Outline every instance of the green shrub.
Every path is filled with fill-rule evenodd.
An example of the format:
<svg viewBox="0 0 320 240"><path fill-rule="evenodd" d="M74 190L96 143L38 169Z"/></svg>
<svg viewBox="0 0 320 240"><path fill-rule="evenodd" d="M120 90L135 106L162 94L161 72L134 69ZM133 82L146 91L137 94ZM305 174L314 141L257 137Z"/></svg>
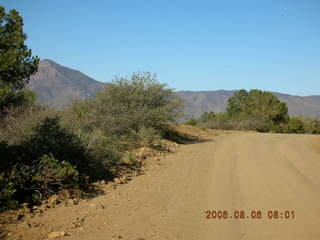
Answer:
<svg viewBox="0 0 320 240"><path fill-rule="evenodd" d="M124 147L120 142L119 139L113 136L104 134L102 130L97 129L92 132L86 135L84 142L85 142L89 155L92 157L93 167L95 169L101 174L105 173L109 169L118 166L121 158Z"/></svg>
<svg viewBox="0 0 320 240"><path fill-rule="evenodd" d="M301 133L320 134L320 120L303 117L289 117L287 113L288 109L285 103L279 101L276 96L269 92L257 90L251 90L248 92L245 90L241 90L233 94L235 95L228 100L227 113L220 113L216 114L212 112L206 112L198 119L190 119L187 123L191 125L196 125L205 128L231 130L252 130L262 132L291 133Z"/></svg>
<svg viewBox="0 0 320 240"><path fill-rule="evenodd" d="M216 114L213 112L204 112L200 117L198 121L201 123L201 122L205 122L203 123L210 121L210 120L214 120L216 118Z"/></svg>
<svg viewBox="0 0 320 240"><path fill-rule="evenodd" d="M7 114L7 115L0 120L0 129L1 127L0 136L0 141L2 140L7 142L12 145L16 145L19 144L29 137L33 132L34 127L42 121L46 117L54 117L58 115L54 110L50 110L40 106L35 105L30 103L31 104L24 104L21 106L11 109Z"/></svg>
<svg viewBox="0 0 320 240"><path fill-rule="evenodd" d="M294 133L299 134L304 133L304 127L303 123L301 119L297 117L291 117L289 120L289 121L286 126L285 132L288 133Z"/></svg>
<svg viewBox="0 0 320 240"><path fill-rule="evenodd" d="M24 202L37 203L51 194L59 191L64 188L85 187L87 175L94 175L91 158L82 144L80 140L76 136L60 125L60 118L57 116L46 116L31 128L31 133L22 140L14 144L9 144L3 141L0 144L0 153L3 163L0 170L3 179L1 184L4 185L4 191L1 192L1 202L2 208L8 207L12 202L16 201L19 203Z"/></svg>
<svg viewBox="0 0 320 240"><path fill-rule="evenodd" d="M140 128L137 134L139 142L143 145L142 146L148 147L152 147L153 144L158 142L160 139L161 138L159 132L154 129L154 128L143 127L141 128Z"/></svg>
<svg viewBox="0 0 320 240"><path fill-rule="evenodd" d="M240 119L233 117L226 113L217 113L217 114L205 112L199 119L197 125L197 126L207 128L213 129L232 130L252 130L262 132L266 132L270 130L270 125L272 125L271 121L267 121L267 120L263 118L259 118L256 116L250 116L246 117L248 118Z"/></svg>
<svg viewBox="0 0 320 240"><path fill-rule="evenodd" d="M314 119L310 118L303 117L299 117L303 124L304 132L310 134L319 134L320 132L320 124L319 120Z"/></svg>
<svg viewBox="0 0 320 240"><path fill-rule="evenodd" d="M249 120L254 123L256 130L260 131L265 132L272 130L273 126L282 123L286 123L288 120L288 110L285 102L280 102L276 96L270 92L253 89L248 92L245 90L241 90L235 93L233 97L229 98L228 103L227 109L227 113L231 119L232 118L239 120Z"/></svg>
<svg viewBox="0 0 320 240"><path fill-rule="evenodd" d="M273 133L286 133L287 123L281 123L277 125L274 125L271 130Z"/></svg>
<svg viewBox="0 0 320 240"><path fill-rule="evenodd" d="M13 181L9 181L11 180L3 173L0 173L0 210L15 208L18 206L18 201L13 198L14 193L16 192Z"/></svg>
<svg viewBox="0 0 320 240"><path fill-rule="evenodd" d="M27 152L29 157L32 159L37 159L44 155L52 155L53 157L63 161L63 160L68 161L77 167L80 172L86 172L88 165L88 157L85 149L82 145L80 139L68 130L61 126L59 116L54 116L52 117L46 117L34 127L31 136L22 144L25 152Z"/></svg>
<svg viewBox="0 0 320 240"><path fill-rule="evenodd" d="M79 174L75 167L70 164L69 162L65 161L60 161L52 156L44 155L37 160L38 164L37 163L37 168L31 180L32 188L34 191L32 195L33 197L33 201L39 200L43 200L43 196L47 197L51 194L56 193L63 189L68 188L79 188Z"/></svg>
<svg viewBox="0 0 320 240"><path fill-rule="evenodd" d="M45 155L34 161L32 165L27 165L22 163L13 165L10 170L0 174L0 183L1 189L0 200L1 208L3 209L16 207L19 202L28 202L34 204L38 204L43 200L52 194L57 193L61 190L67 188L76 188L80 187L79 174L75 167L66 161L59 161L51 156Z"/></svg>
<svg viewBox="0 0 320 240"><path fill-rule="evenodd" d="M121 159L124 153L140 146L152 146L167 127L168 122L173 121L180 113L182 106L181 100L174 96L173 90L168 88L165 84L158 83L155 76L153 76L149 73L137 73L128 78L117 78L111 83L106 85L104 90L97 93L97 97L93 99L82 101L77 101L72 104L64 111L63 118L63 125L72 129L72 132L79 138L89 154L93 159L94 165L106 168L113 168L121 164Z"/></svg>
<svg viewBox="0 0 320 240"><path fill-rule="evenodd" d="M191 118L185 122L185 124L193 126L196 126L198 124L198 120L194 118Z"/></svg>
<svg viewBox="0 0 320 240"><path fill-rule="evenodd" d="M140 74L134 74L129 78L119 78L110 84L107 85L103 91L97 93L97 97L91 103L91 111L89 114L93 120L93 124L98 127L103 129L107 133L119 136L129 134L133 131L137 133L141 127L152 128L160 130L164 124L170 121L174 121L178 115L182 107L181 101L173 95L173 90L166 87L166 85L157 82L155 76L153 76L149 73L144 73Z"/></svg>

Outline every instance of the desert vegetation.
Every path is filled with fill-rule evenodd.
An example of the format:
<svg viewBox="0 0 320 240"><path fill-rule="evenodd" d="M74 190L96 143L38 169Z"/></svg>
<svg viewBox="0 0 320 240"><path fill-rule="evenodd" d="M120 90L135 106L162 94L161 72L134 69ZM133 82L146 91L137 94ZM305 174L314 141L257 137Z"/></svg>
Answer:
<svg viewBox="0 0 320 240"><path fill-rule="evenodd" d="M75 102L63 111L55 111L38 106L33 102L24 102L21 106L12 108L1 118L0 153L2 159L0 185L1 183L1 208L13 208L24 202L37 204L51 195L65 189L72 189L71 191L85 192L90 189L90 182L102 178L110 178L119 174L122 169L134 170L140 167L141 163L133 153L135 149L142 147L157 148L161 139L169 137L172 130L169 123L176 117L181 106L181 102L172 95L172 90L157 82L154 76L148 73L134 74L128 78L117 79L111 83L93 99Z"/></svg>
<svg viewBox="0 0 320 240"><path fill-rule="evenodd" d="M26 88L30 76L36 72L39 60L25 44L27 36L23 31L23 19L15 9L8 12L0 6L0 155L1 159L0 170L0 211L19 207L22 203L39 204L50 196L67 189L71 194L85 195L93 191L93 181L100 179L112 179L126 171L139 171L141 163L134 151L142 147L163 151L162 139L170 139L179 143L187 140L175 132L171 123L179 117L183 106L182 102L167 85L157 81L157 77L149 72L135 73L127 77L116 78L97 94L95 98L75 101L63 110L54 110L36 104L36 94ZM320 133L320 120L300 117L289 117L286 104L279 101L272 93L258 90L239 90L229 101L226 113L205 112L199 119L191 119L186 123L204 128L225 129L254 130L264 132L295 133Z"/></svg>
<svg viewBox="0 0 320 240"><path fill-rule="evenodd" d="M219 113L209 112L204 112L198 119L192 118L185 122L190 125L198 126L204 128L231 130L250 130L262 132L289 133L299 133L320 134L320 121L317 119L295 116L296 117L289 117L286 103L279 101L275 95L270 92L258 90L249 90L251 91L241 90L235 93L233 97L229 98L226 112Z"/></svg>
<svg viewBox="0 0 320 240"><path fill-rule="evenodd" d="M35 104L36 95L25 87L29 77L36 72L39 58L32 56L31 50L25 45L26 35L23 31L23 20L15 9L8 12L1 6L0 11L0 109L0 154L1 158L0 173L0 206L1 210L16 208L23 203L38 204L51 195L66 189L75 194L84 194L92 189L91 182L99 178L105 178L112 177L118 174L124 169L128 171L139 168L142 164L133 153L135 149L143 146L153 148L157 148L161 139L172 136L173 132L169 123L177 117L181 109L182 104L178 98L173 96L173 91L164 84L158 82L156 76L149 73L135 73L131 76L116 79L97 94L96 98L75 102L63 111L55 111Z"/></svg>

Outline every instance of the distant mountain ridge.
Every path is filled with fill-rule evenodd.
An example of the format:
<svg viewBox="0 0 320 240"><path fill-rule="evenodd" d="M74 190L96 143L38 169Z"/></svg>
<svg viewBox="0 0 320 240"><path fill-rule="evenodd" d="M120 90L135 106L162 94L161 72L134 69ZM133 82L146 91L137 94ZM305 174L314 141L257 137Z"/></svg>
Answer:
<svg viewBox="0 0 320 240"><path fill-rule="evenodd" d="M37 93L38 97L38 101L40 104L47 105L52 108L61 109L65 107L74 100L81 99L91 98L95 96L96 92L103 89L104 83L99 82L89 77L77 70L74 70L67 67L62 66L55 62L47 59L40 61L37 73L31 76L28 86L29 88Z"/></svg>
<svg viewBox="0 0 320 240"><path fill-rule="evenodd" d="M211 111L216 112L221 112L225 111L228 103L228 99L238 90L219 90L215 91L182 91L175 93L185 101L185 118L195 117L199 117L203 112L207 112ZM299 115L309 117L320 117L320 96L296 96L274 92L274 94L278 97L280 101L286 102L288 107L290 117Z"/></svg>
<svg viewBox="0 0 320 240"><path fill-rule="evenodd" d="M38 72L31 76L29 84L28 83L29 88L36 92L38 96L38 102L41 104L46 105L52 108L61 109L65 107L74 100L91 98L95 96L96 92L103 89L106 84L95 80L89 77L77 70L62 66L50 60L45 59L39 63ZM185 115L184 119L192 117L198 117L205 111L221 112L225 111L229 99L237 90L218 90L216 91L179 91L174 93L185 101ZM282 101L287 103L290 115L300 115L308 117L320 117L320 96L296 96L280 93L274 93Z"/></svg>

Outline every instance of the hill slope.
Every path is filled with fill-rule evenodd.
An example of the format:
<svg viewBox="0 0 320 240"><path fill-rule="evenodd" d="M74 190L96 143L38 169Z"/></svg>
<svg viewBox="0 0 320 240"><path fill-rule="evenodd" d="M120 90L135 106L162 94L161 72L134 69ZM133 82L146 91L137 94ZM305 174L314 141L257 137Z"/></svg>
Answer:
<svg viewBox="0 0 320 240"><path fill-rule="evenodd" d="M203 112L207 112L211 111L216 112L221 112L225 111L227 106L228 100L236 91L217 90L219 91L182 91L175 93L179 96L185 101L185 118L195 117L199 117ZM308 96L302 97L279 93L274 93L280 100L287 103L290 115L293 116L298 115L302 115L308 117L320 117L320 96Z"/></svg>
<svg viewBox="0 0 320 240"><path fill-rule="evenodd" d="M306 97L288 95L288 94L275 93L281 101L286 102L288 106L289 112L289 114L293 116L296 115L300 115L310 117L320 117L320 96L304 96Z"/></svg>
<svg viewBox="0 0 320 240"><path fill-rule="evenodd" d="M40 62L38 72L31 77L29 87L38 94L38 102L53 108L61 109L76 99L82 99L94 97L96 92L102 89L105 84L97 81L85 75L79 71L62 66L50 60L44 60ZM185 115L184 119L192 117L197 117L206 111L223 112L226 108L228 99L233 95L235 91L217 90L219 91L182 91L176 92L176 95L181 97L185 102ZM295 96L279 93L275 93L281 101L287 102L290 115L302 115L310 117L320 117L320 96L307 96L305 97Z"/></svg>
<svg viewBox="0 0 320 240"><path fill-rule="evenodd" d="M184 100L185 104L185 108L184 110L185 114L184 118L187 119L193 117L198 117L204 112L211 112L209 111L217 112L221 112L225 111L228 101L228 99L237 91L216 90L218 91L184 91L176 92L176 95L180 97Z"/></svg>
<svg viewBox="0 0 320 240"><path fill-rule="evenodd" d="M42 60L39 64L37 73L31 76L29 84L28 83L29 88L36 92L38 96L38 102L42 104L47 105L53 108L61 109L74 100L79 99L91 98L94 97L97 91L102 89L104 84L93 79L85 75L79 71L68 68L60 65L50 60Z"/></svg>

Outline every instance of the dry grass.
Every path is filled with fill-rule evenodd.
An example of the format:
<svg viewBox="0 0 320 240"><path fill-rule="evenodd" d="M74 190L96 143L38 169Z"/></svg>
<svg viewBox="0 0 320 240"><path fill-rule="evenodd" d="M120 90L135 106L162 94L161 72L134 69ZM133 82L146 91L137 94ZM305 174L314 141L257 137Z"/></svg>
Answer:
<svg viewBox="0 0 320 240"><path fill-rule="evenodd" d="M218 132L213 130L207 129L202 129L198 127L184 124L179 124L175 123L173 124L172 125L173 129L177 131L178 133L192 136L193 137L204 137L210 135L211 135L215 132Z"/></svg>

